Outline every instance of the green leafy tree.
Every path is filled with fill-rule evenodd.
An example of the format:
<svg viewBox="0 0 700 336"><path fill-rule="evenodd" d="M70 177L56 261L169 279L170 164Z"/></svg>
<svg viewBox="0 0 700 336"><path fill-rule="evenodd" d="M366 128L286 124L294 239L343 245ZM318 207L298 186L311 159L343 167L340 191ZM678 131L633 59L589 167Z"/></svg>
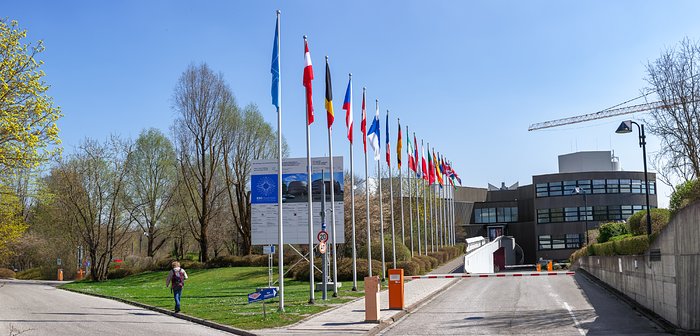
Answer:
<svg viewBox="0 0 700 336"><path fill-rule="evenodd" d="M162 224L164 217L171 206L177 180L176 154L172 143L163 133L156 129L149 129L141 132L135 143L134 150L129 161L126 192L127 198L127 207L133 218L147 239L147 255L153 257L155 252L161 248L166 240Z"/></svg>
<svg viewBox="0 0 700 336"><path fill-rule="evenodd" d="M45 75L40 68L44 63L36 58L45 49L41 40L32 45L21 41L27 36L26 31L19 28L17 21L8 22L0 18L0 174L6 175L14 169L36 167L58 152L60 141L56 122L61 116L60 109L54 106L51 97L46 94L49 87L42 79Z"/></svg>
<svg viewBox="0 0 700 336"><path fill-rule="evenodd" d="M10 247L10 245L19 239L27 228L27 225L23 219L21 209L22 209L19 198L11 189L6 186L0 185L0 263L12 254Z"/></svg>

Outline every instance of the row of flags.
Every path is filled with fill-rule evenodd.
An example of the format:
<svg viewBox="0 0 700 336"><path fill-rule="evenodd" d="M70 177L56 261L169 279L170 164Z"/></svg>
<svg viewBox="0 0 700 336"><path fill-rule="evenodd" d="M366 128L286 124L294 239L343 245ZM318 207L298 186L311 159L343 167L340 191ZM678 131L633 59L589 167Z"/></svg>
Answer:
<svg viewBox="0 0 700 336"><path fill-rule="evenodd" d="M425 147L421 145L421 156L419 157L417 140L414 132L414 138L413 142L408 138L407 152L409 169L413 171L417 177L422 178L432 184L436 183L442 186L449 184L454 187L455 181L461 185L461 179L448 160L438 152L429 149L426 162ZM367 130L366 93L363 89L362 102L362 109L361 132L363 136L363 149L366 154L368 140L373 149L375 161L380 161L381 150L380 146L381 138L379 109L377 108L369 128ZM304 40L304 54L305 64L303 76L303 84L305 88L307 104L307 119L310 126L314 121L314 113L312 101L312 80L314 79L313 68L307 40ZM347 138L352 145L353 142L353 101L352 78L350 74L342 108L346 113ZM326 58L325 75L325 106L327 113L327 127L331 128L335 119L333 105L331 73L329 64ZM391 155L389 117L387 112L385 127L386 133L385 137L386 161L387 165L391 168ZM401 169L402 159L402 138L403 134L401 128L400 121L398 121L398 133L396 151L397 168ZM273 93L273 105L276 97Z"/></svg>

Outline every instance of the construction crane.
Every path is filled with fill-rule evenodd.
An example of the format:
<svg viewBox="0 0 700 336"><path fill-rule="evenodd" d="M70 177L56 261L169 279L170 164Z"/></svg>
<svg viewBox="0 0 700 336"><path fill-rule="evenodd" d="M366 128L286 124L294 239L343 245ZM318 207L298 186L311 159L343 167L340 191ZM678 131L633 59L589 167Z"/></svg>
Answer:
<svg viewBox="0 0 700 336"><path fill-rule="evenodd" d="M530 131L561 126L589 121L599 119L640 112L657 109L668 108L682 103L681 101L673 102L656 101L654 102L629 106L617 108L610 108L594 113L560 119L531 124L527 130Z"/></svg>

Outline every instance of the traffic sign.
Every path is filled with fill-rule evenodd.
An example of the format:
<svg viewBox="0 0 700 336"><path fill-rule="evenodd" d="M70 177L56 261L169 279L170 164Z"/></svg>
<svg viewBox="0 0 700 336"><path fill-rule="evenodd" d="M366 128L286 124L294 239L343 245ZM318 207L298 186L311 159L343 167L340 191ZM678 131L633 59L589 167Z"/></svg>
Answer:
<svg viewBox="0 0 700 336"><path fill-rule="evenodd" d="M274 254L275 252L275 246L273 245L265 245L267 246L263 246L263 253L266 254Z"/></svg>
<svg viewBox="0 0 700 336"><path fill-rule="evenodd" d="M252 293L248 295L248 303L251 303L261 301L272 298L276 297L278 294L277 288L271 287L269 288L263 288L256 292Z"/></svg>
<svg viewBox="0 0 700 336"><path fill-rule="evenodd" d="M328 241L328 235L327 231L323 230L322 230L318 233L317 237L318 241L324 243Z"/></svg>
<svg viewBox="0 0 700 336"><path fill-rule="evenodd" d="M319 247L319 251L321 254L325 254L326 253L326 249L327 247L326 242L323 242L323 241L317 246Z"/></svg>

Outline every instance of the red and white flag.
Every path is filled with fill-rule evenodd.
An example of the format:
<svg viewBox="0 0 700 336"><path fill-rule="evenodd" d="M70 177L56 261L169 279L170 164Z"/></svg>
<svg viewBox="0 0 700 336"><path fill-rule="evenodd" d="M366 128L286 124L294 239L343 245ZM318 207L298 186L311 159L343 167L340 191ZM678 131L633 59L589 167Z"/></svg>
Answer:
<svg viewBox="0 0 700 336"><path fill-rule="evenodd" d="M366 154L367 150L367 128L366 107L366 91L363 87L362 103L361 107L362 113L361 127L361 131L363 136L363 145L364 151Z"/></svg>
<svg viewBox="0 0 700 336"><path fill-rule="evenodd" d="M303 85L306 90L306 101L307 113L308 125L312 124L314 120L313 108L312 95L312 81L314 77L311 59L308 44L308 42L305 38L304 42L305 52L304 56L305 60L305 64L303 76Z"/></svg>

